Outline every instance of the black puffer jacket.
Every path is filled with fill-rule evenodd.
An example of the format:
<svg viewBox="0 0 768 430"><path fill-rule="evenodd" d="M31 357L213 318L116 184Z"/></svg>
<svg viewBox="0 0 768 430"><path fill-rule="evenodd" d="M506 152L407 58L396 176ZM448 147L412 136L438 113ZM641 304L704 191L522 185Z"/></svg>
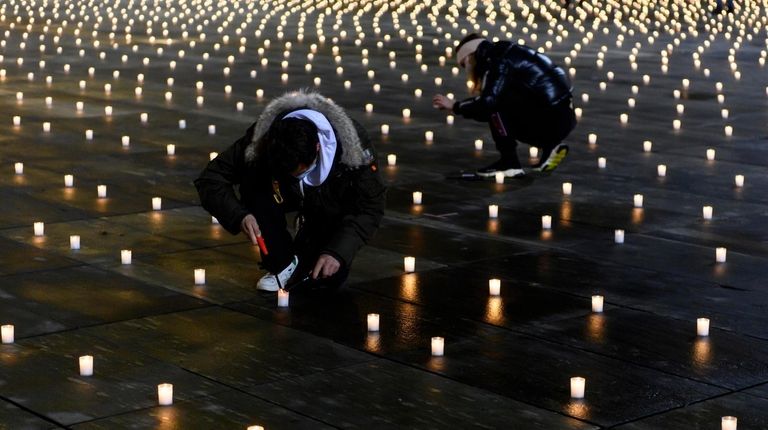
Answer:
<svg viewBox="0 0 768 430"><path fill-rule="evenodd" d="M506 41L493 43L486 41L479 45L475 54L477 74L482 77L482 90L479 96L456 102L453 108L454 113L480 121L488 121L492 113L503 111L520 111L544 109L572 98L571 85L563 69L554 65L548 57L526 46Z"/></svg>
<svg viewBox="0 0 768 430"><path fill-rule="evenodd" d="M364 129L346 115L344 111L330 100L316 93L295 92L277 98L267 106L257 122L249 128L245 135L211 161L195 182L203 207L218 219L222 226L233 234L239 233L241 220L252 211L248 208L266 198L270 203L274 192L273 180L276 179L286 212L298 209L296 202L300 201L306 228L327 239L321 251L332 255L348 266L361 246L369 240L378 228L385 209L385 187L379 175L374 150ZM331 124L337 139L337 151L332 169L327 179L318 187L305 186L303 196L297 182L293 177L272 178L267 161L259 156L263 137L270 125L290 112L306 108L323 113ZM239 196L234 189L239 184Z"/></svg>

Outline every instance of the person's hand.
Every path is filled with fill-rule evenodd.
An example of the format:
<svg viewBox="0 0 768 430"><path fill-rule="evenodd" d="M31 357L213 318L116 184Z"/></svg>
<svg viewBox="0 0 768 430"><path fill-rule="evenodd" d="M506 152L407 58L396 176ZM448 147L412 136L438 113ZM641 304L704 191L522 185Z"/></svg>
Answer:
<svg viewBox="0 0 768 430"><path fill-rule="evenodd" d="M317 261L314 269L312 272L312 278L314 279L329 277L333 275L338 271L340 267L340 263L337 259L330 255L326 254L321 254Z"/></svg>
<svg viewBox="0 0 768 430"><path fill-rule="evenodd" d="M247 214L241 222L241 229L250 239L254 245L258 245L257 236L260 236L261 234L258 224L255 218L252 214Z"/></svg>
<svg viewBox="0 0 768 430"><path fill-rule="evenodd" d="M438 94L433 97L432 103L434 108L442 110L452 110L454 102L447 97L441 94Z"/></svg>

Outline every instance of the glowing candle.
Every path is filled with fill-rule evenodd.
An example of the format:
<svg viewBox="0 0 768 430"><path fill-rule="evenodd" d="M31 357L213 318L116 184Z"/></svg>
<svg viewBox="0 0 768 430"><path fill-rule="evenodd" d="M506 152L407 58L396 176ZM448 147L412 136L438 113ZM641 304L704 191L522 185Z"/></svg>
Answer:
<svg viewBox="0 0 768 430"><path fill-rule="evenodd" d="M205 278L205 269L194 269L194 281L195 285L203 285L206 283Z"/></svg>
<svg viewBox="0 0 768 430"><path fill-rule="evenodd" d="M410 273L415 272L415 266L416 262L415 257L409 257L404 257L404 270L406 273Z"/></svg>
<svg viewBox="0 0 768 430"><path fill-rule="evenodd" d="M236 105L236 109L238 112L242 112L244 108L244 103L242 102L237 102Z"/></svg>
<svg viewBox="0 0 768 430"><path fill-rule="evenodd" d="M86 140L93 140L94 134L93 130L89 129L85 131L85 134Z"/></svg>
<svg viewBox="0 0 768 430"><path fill-rule="evenodd" d="M706 152L706 157L708 161L714 161L715 159L716 153L715 149L709 148Z"/></svg>
<svg viewBox="0 0 768 430"><path fill-rule="evenodd" d="M104 110L106 116L111 116L113 113L113 107L111 106L106 106Z"/></svg>
<svg viewBox="0 0 768 430"><path fill-rule="evenodd" d="M73 175L69 174L65 175L64 176L64 186L68 188L73 187L73 182L74 180Z"/></svg>
<svg viewBox="0 0 768 430"><path fill-rule="evenodd" d="M407 108L406 108L402 110L402 117L405 119L409 119L411 116L411 110Z"/></svg>
<svg viewBox="0 0 768 430"><path fill-rule="evenodd" d="M653 145L651 141L646 140L646 141L643 142L643 151L647 153L652 151L652 147Z"/></svg>
<svg viewBox="0 0 768 430"><path fill-rule="evenodd" d="M82 101L78 101L77 103L76 101L76 108L77 112L82 112L84 109L84 104Z"/></svg>
<svg viewBox="0 0 768 430"><path fill-rule="evenodd" d="M21 125L21 116L14 116L12 122L13 120L13 125L18 127L19 126Z"/></svg>
<svg viewBox="0 0 768 430"><path fill-rule="evenodd" d="M592 298L592 312L597 313L602 313L604 308L604 297L601 295L593 295Z"/></svg>
<svg viewBox="0 0 768 430"><path fill-rule="evenodd" d="M717 247L716 250L716 262L719 263L725 263L726 261L727 253L727 249L724 247Z"/></svg>
<svg viewBox="0 0 768 430"><path fill-rule="evenodd" d="M474 142L474 146L476 151L477 149L479 151L483 149L483 145L484 143L482 139L477 139Z"/></svg>
<svg viewBox="0 0 768 430"><path fill-rule="evenodd" d="M371 313L367 315L367 323L368 331L371 332L378 332L380 328L380 318L379 314L373 313Z"/></svg>
<svg viewBox="0 0 768 430"><path fill-rule="evenodd" d="M186 120L182 119L178 121L178 128L181 129L185 129L186 127Z"/></svg>
<svg viewBox="0 0 768 430"><path fill-rule="evenodd" d="M216 126L214 125L209 125L208 128L208 134L211 135L215 135L216 133Z"/></svg>
<svg viewBox="0 0 768 430"><path fill-rule="evenodd" d="M157 211L161 210L162 206L162 199L159 197L153 197L152 200L152 206L153 210Z"/></svg>
<svg viewBox="0 0 768 430"><path fill-rule="evenodd" d="M727 109L721 109L721 117L724 119L728 119L729 115L729 110Z"/></svg>
<svg viewBox="0 0 768 430"><path fill-rule="evenodd" d="M602 169L606 168L607 162L606 158L604 157L599 157L598 160L598 167Z"/></svg>
<svg viewBox="0 0 768 430"><path fill-rule="evenodd" d="M212 152L210 153L209 154L209 160L211 160L211 161L218 157L218 152Z"/></svg>
<svg viewBox="0 0 768 430"><path fill-rule="evenodd" d="M703 337L709 336L710 320L707 318L698 318L697 321L697 335Z"/></svg>
<svg viewBox="0 0 768 430"><path fill-rule="evenodd" d="M500 291L501 283L500 279L494 279L489 279L489 294L492 296L498 296L500 295Z"/></svg>
<svg viewBox="0 0 768 430"><path fill-rule="evenodd" d="M503 172L496 172L495 175L495 180L496 184L503 184L504 182L505 177L505 173Z"/></svg>
<svg viewBox="0 0 768 430"><path fill-rule="evenodd" d="M107 186L105 185L97 185L97 194L98 198L106 198L107 196Z"/></svg>
<svg viewBox="0 0 768 430"><path fill-rule="evenodd" d="M489 218L490 218L494 219L498 217L498 212L499 208L498 205L492 204L488 206L488 210Z"/></svg>
<svg viewBox="0 0 768 430"><path fill-rule="evenodd" d="M532 158L537 158L538 156L538 152L539 152L537 147L533 147L533 146L529 148L529 157Z"/></svg>
<svg viewBox="0 0 768 430"><path fill-rule="evenodd" d="M588 143L592 145L596 144L597 142L597 135L593 133L590 133L588 136Z"/></svg>
<svg viewBox="0 0 768 430"><path fill-rule="evenodd" d="M289 292L283 289L279 289L278 291L277 298L277 306L282 308L289 307L289 299L290 295Z"/></svg>
<svg viewBox="0 0 768 430"><path fill-rule="evenodd" d="M248 426L246 430L265 430L263 426L255 425L251 426Z"/></svg>
<svg viewBox="0 0 768 430"><path fill-rule="evenodd" d="M130 265L132 262L132 251L130 250L121 250L121 263L124 265Z"/></svg>
<svg viewBox="0 0 768 430"><path fill-rule="evenodd" d="M374 108L373 104L369 103L365 105L365 112L368 113L372 113Z"/></svg>
<svg viewBox="0 0 768 430"><path fill-rule="evenodd" d="M389 133L390 128L389 125L385 124L382 124L381 127L381 134L384 135L388 135Z"/></svg>
<svg viewBox="0 0 768 430"><path fill-rule="evenodd" d="M141 113L140 116L140 121L142 124L146 124L148 121L148 113Z"/></svg>
<svg viewBox="0 0 768 430"><path fill-rule="evenodd" d="M622 229L616 229L614 233L614 239L615 243L619 244L623 244L625 239L625 231Z"/></svg>
<svg viewBox="0 0 768 430"><path fill-rule="evenodd" d="M397 158L396 154L388 154L387 159L388 165L391 166L395 166L396 164Z"/></svg>
<svg viewBox="0 0 768 430"><path fill-rule="evenodd" d="M737 430L737 417L731 416L725 416L721 418L721 430Z"/></svg>
<svg viewBox="0 0 768 430"><path fill-rule="evenodd" d="M729 125L724 127L724 132L726 137L731 137L733 133L733 127Z"/></svg>
<svg viewBox="0 0 768 430"><path fill-rule="evenodd" d="M2 339L2 344L10 344L14 343L14 325L2 325L0 328L0 335Z"/></svg>
<svg viewBox="0 0 768 430"><path fill-rule="evenodd" d="M562 189L563 195L570 196L572 193L572 183L568 182L564 182L562 185Z"/></svg>
<svg viewBox="0 0 768 430"><path fill-rule="evenodd" d="M169 156L175 155L175 148L176 150L175 144L168 144L166 147L167 155L171 155Z"/></svg>
<svg viewBox="0 0 768 430"><path fill-rule="evenodd" d="M173 404L173 385L169 383L163 383L158 385L157 392L158 390L158 404L161 406L168 406Z"/></svg>
<svg viewBox="0 0 768 430"><path fill-rule="evenodd" d="M581 377L572 377L570 380L570 384L571 398L576 399L583 399L585 396L585 378Z"/></svg>
<svg viewBox="0 0 768 430"><path fill-rule="evenodd" d="M425 140L430 142L433 141L434 137L434 132L430 131L426 131L425 134Z"/></svg>
<svg viewBox="0 0 768 430"><path fill-rule="evenodd" d="M676 106L676 110L678 114L683 114L684 112L684 105L682 104L677 104Z"/></svg>
<svg viewBox="0 0 768 430"><path fill-rule="evenodd" d="M639 194L635 194L633 199L634 201L634 207L637 208L642 208L643 206L643 199L644 201L643 195Z"/></svg>
<svg viewBox="0 0 768 430"><path fill-rule="evenodd" d="M541 220L542 228L546 230L551 229L552 223L552 217L549 215L542 215Z"/></svg>
<svg viewBox="0 0 768 430"><path fill-rule="evenodd" d="M122 136L121 139L121 143L123 147L129 147L130 145L130 136Z"/></svg>
<svg viewBox="0 0 768 430"><path fill-rule="evenodd" d="M453 125L454 123L454 116L452 115L448 115L446 118L446 123L449 125Z"/></svg>
<svg viewBox="0 0 768 430"><path fill-rule="evenodd" d="M744 186L745 177L742 175L735 175L734 180L736 187L738 187L740 188Z"/></svg>
<svg viewBox="0 0 768 430"><path fill-rule="evenodd" d="M93 376L93 356L86 355L79 357L79 370L81 376Z"/></svg>
<svg viewBox="0 0 768 430"><path fill-rule="evenodd" d="M628 114L624 113L623 112L620 116L620 120L621 124L626 125L628 122Z"/></svg>
<svg viewBox="0 0 768 430"><path fill-rule="evenodd" d="M412 195L413 200L413 204L418 205L422 204L422 200L423 194L421 191L414 191Z"/></svg>
<svg viewBox="0 0 768 430"><path fill-rule="evenodd" d="M657 173L659 177L665 177L666 175L667 170L667 166L665 165L658 165L657 168Z"/></svg>
<svg viewBox="0 0 768 430"><path fill-rule="evenodd" d="M431 346L432 356L438 357L444 355L444 337L431 337Z"/></svg>
<svg viewBox="0 0 768 430"><path fill-rule="evenodd" d="M713 216L713 207L711 206L703 206L702 211L702 215L705 220L711 220Z"/></svg>
<svg viewBox="0 0 768 430"><path fill-rule="evenodd" d="M673 129L676 130L680 130L681 126L681 122L679 119L675 119L673 122Z"/></svg>
<svg viewBox="0 0 768 430"><path fill-rule="evenodd" d="M51 130L51 123L49 122L44 122L43 125L43 130L45 133L49 133Z"/></svg>
<svg viewBox="0 0 768 430"><path fill-rule="evenodd" d="M79 235L71 235L70 238L70 249L73 250L79 250L81 246L81 239Z"/></svg>
<svg viewBox="0 0 768 430"><path fill-rule="evenodd" d="M39 236L44 236L44 222L34 222L33 227L35 237L36 236L41 237Z"/></svg>

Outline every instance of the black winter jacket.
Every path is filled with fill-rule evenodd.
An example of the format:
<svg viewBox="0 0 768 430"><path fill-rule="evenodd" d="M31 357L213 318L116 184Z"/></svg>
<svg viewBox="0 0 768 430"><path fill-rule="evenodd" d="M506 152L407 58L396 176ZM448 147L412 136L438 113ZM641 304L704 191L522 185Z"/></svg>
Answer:
<svg viewBox="0 0 768 430"><path fill-rule="evenodd" d="M305 186L303 196L300 191L298 181L291 177L277 178L280 192L285 200L286 212L298 209L289 203L301 201L301 212L305 220L305 226L328 239L321 252L331 254L349 267L360 247L370 239L378 228L385 209L385 187L380 177L374 151L366 132L360 125L349 118L343 110L328 99L316 93L295 92L287 94L271 102L254 125L250 127L245 135L211 161L195 182L203 207L220 221L222 226L233 234L239 233L242 219L251 212L248 207L263 199L266 192L271 200L274 189L267 162L260 157L258 149L262 139L271 124L294 110L307 108L322 112L332 125L337 138L337 155L328 178L318 187ZM239 196L234 188L239 185Z"/></svg>
<svg viewBox="0 0 768 430"><path fill-rule="evenodd" d="M485 41L479 45L475 54L477 74L482 77L482 89L479 96L456 102L453 107L454 113L480 121L488 121L493 113L503 111L520 111L545 109L571 98L571 85L563 69L554 65L548 57L526 46L506 41L496 42Z"/></svg>

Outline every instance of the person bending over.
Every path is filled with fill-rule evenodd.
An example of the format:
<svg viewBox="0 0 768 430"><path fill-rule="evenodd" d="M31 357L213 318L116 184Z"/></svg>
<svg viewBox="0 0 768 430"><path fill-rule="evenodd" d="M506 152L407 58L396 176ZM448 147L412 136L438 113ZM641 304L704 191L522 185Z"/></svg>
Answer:
<svg viewBox="0 0 768 430"><path fill-rule="evenodd" d="M508 177L520 177L525 175L517 155L517 141L538 147L541 153L540 162L532 167L535 171L552 172L568 153L568 146L562 143L575 127L576 120L572 103L572 87L564 71L558 67L546 56L529 47L508 41L491 42L474 33L465 37L458 45L456 58L460 66L467 70L471 89L477 96L455 103L444 95L438 94L433 98L433 107L468 118L489 123L492 135L501 158L487 167L477 170L477 174L484 177L491 177L501 171Z"/></svg>
<svg viewBox="0 0 768 430"><path fill-rule="evenodd" d="M331 100L317 93L299 91L284 95L270 102L258 119L243 136L209 163L195 182L203 207L220 221L222 226L233 234L243 231L256 246L259 235L265 241L267 252L261 251L262 265L269 273L258 281L257 289L272 291L285 286L295 272L296 279L313 278L322 286L336 288L344 284L356 253L373 235L378 228L385 209L385 187L379 175L375 151L364 129ZM296 234L293 238L287 227L286 213L298 211L296 218Z"/></svg>

